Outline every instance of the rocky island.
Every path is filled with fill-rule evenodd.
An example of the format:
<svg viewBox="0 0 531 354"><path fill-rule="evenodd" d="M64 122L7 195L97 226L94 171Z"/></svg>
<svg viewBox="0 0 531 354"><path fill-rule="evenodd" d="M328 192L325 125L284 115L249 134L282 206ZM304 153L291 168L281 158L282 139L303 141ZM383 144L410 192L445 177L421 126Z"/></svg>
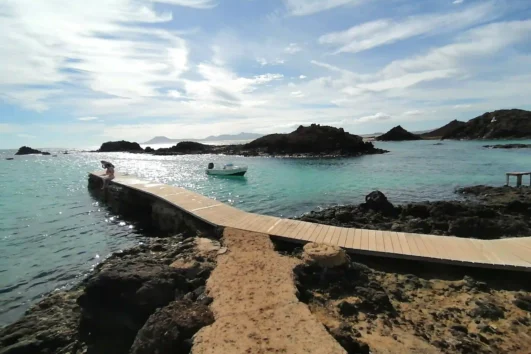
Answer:
<svg viewBox="0 0 531 354"><path fill-rule="evenodd" d="M273 134L261 137L247 144L235 145L208 145L190 141L179 142L174 147L157 149L147 148L143 151L137 143L124 142L105 142L97 152L125 151L134 152L144 152L159 155L209 154L219 154L253 156L298 157L352 157L370 154L380 154L388 151L376 148L371 142L365 142L362 137L345 132L342 128L337 128L313 124L307 127L301 126L296 130L288 134Z"/></svg>
<svg viewBox="0 0 531 354"><path fill-rule="evenodd" d="M35 154L46 155L50 155L50 153L48 152L43 152L39 150L37 150L27 146L22 146L17 152L15 155L24 155Z"/></svg>
<svg viewBox="0 0 531 354"><path fill-rule="evenodd" d="M97 150L97 152L142 152L144 151L139 144L135 142L131 142L122 140L123 141L106 142L101 145L100 149Z"/></svg>
<svg viewBox="0 0 531 354"><path fill-rule="evenodd" d="M384 134L375 138L378 141L402 141L421 140L422 138L418 135L409 132L399 125L391 129L391 130Z"/></svg>
<svg viewBox="0 0 531 354"><path fill-rule="evenodd" d="M501 149L518 149L531 148L531 144L499 144L495 145L487 145L483 146L484 148Z"/></svg>
<svg viewBox="0 0 531 354"><path fill-rule="evenodd" d="M461 121L455 120L454 120L442 127L426 133L419 135L424 139L440 139L458 129L459 129L465 125L466 125L466 123Z"/></svg>

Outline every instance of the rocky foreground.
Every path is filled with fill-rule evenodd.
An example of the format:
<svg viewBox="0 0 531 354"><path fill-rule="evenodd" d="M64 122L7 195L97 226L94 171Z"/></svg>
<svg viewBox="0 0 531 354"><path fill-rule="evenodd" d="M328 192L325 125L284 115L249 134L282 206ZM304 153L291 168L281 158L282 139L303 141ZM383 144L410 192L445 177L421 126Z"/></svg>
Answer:
<svg viewBox="0 0 531 354"><path fill-rule="evenodd" d="M295 269L295 273L301 301L307 303L314 316L320 320L334 338L350 353L378 354L405 353L475 353L529 353L531 346L531 303L529 275L489 270L485 271L407 261L372 258L354 256L339 266L337 262L324 264L306 262ZM305 253L291 252L298 258L305 259L306 247Z"/></svg>
<svg viewBox="0 0 531 354"><path fill-rule="evenodd" d="M212 300L205 294L205 283L215 265L216 246L210 247L209 241L197 243L198 239L175 236L170 238L154 240L146 245L140 246L115 254L99 265L93 273L73 290L53 292L31 308L20 320L0 330L0 354L34 353L75 354L81 353L116 354L188 353L192 344L192 337L199 329L212 323L214 319L208 306Z"/></svg>
<svg viewBox="0 0 531 354"><path fill-rule="evenodd" d="M395 207L382 192L373 192L366 196L366 202L359 205L349 205L332 207L321 211L313 211L298 218L299 220L337 226L415 233L441 235L449 235L468 238L491 239L531 235L531 188L525 187L520 188L476 186L460 189L458 193L469 198L467 200L412 203Z"/></svg>

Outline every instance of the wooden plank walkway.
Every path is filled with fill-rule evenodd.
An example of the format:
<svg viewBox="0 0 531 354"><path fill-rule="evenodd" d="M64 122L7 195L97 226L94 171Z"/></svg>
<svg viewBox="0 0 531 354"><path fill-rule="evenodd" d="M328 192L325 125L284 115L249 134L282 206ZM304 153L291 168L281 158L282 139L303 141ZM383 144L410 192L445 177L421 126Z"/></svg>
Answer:
<svg viewBox="0 0 531 354"><path fill-rule="evenodd" d="M297 243L318 242L340 246L349 253L450 264L454 265L525 271L531 271L531 237L490 240L468 239L449 236L438 236L337 227L250 213L241 210L191 191L179 187L144 181L134 176L118 173L112 183L144 192L167 202L209 224L267 234L288 241ZM91 174L98 176L99 172Z"/></svg>

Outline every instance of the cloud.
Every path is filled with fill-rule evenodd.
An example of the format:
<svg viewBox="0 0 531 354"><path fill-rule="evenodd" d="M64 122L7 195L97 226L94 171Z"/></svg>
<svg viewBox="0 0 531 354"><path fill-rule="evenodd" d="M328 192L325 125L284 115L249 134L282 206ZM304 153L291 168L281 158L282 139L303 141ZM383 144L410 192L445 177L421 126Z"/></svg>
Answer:
<svg viewBox="0 0 531 354"><path fill-rule="evenodd" d="M300 91L293 91L292 93L291 91L291 96L300 98L306 96Z"/></svg>
<svg viewBox="0 0 531 354"><path fill-rule="evenodd" d="M285 60L281 59L267 60L264 58L257 58L256 60L261 66L272 65L280 65L285 63Z"/></svg>
<svg viewBox="0 0 531 354"><path fill-rule="evenodd" d="M36 136L28 134L22 133L16 135L20 138L27 139L32 139L36 138Z"/></svg>
<svg viewBox="0 0 531 354"><path fill-rule="evenodd" d="M284 50L286 53L290 54L294 54L298 52L302 51L302 49L298 44L294 43L290 43Z"/></svg>
<svg viewBox="0 0 531 354"><path fill-rule="evenodd" d="M383 121L391 119L391 116L388 114L380 112L376 113L377 114L362 117L355 120L355 123L363 123L372 122Z"/></svg>
<svg viewBox="0 0 531 354"><path fill-rule="evenodd" d="M454 4L460 4L464 2L464 0L454 0L453 3Z"/></svg>
<svg viewBox="0 0 531 354"><path fill-rule="evenodd" d="M404 116L415 116L422 115L424 112L421 110L409 110L411 111L407 111L402 114Z"/></svg>
<svg viewBox="0 0 531 354"><path fill-rule="evenodd" d="M300 75L299 78L300 79L302 80L307 78L308 77L304 75Z"/></svg>
<svg viewBox="0 0 531 354"><path fill-rule="evenodd" d="M55 92L50 89L59 89L66 84L75 84L69 88L69 96L86 93L132 98L157 96L161 86L175 83L188 68L189 49L186 41L174 32L154 27L140 27L139 24L152 24L168 22L173 18L170 12L157 12L149 0L121 0L117 1L95 0L88 3L60 0L36 4L30 0L19 0L0 3L0 12L3 16L0 22L0 38L4 55L0 57L0 90L10 92L12 99L31 109L42 111L48 108L41 97ZM206 1L180 1L181 6L206 6ZM24 85L35 87L39 85L43 89L19 90ZM14 93L17 89L19 97Z"/></svg>
<svg viewBox="0 0 531 354"><path fill-rule="evenodd" d="M209 9L213 8L217 6L217 3L211 0L152 0L155 2L181 6L199 9Z"/></svg>
<svg viewBox="0 0 531 354"><path fill-rule="evenodd" d="M291 15L298 16L304 16L313 14L317 13L338 7L343 6L350 4L356 4L362 2L359 0L284 0L285 5L288 11Z"/></svg>
<svg viewBox="0 0 531 354"><path fill-rule="evenodd" d="M90 116L86 117L83 117L77 118L77 120L82 121L94 121L99 119L98 117Z"/></svg>
<svg viewBox="0 0 531 354"><path fill-rule="evenodd" d="M484 3L462 10L445 14L432 14L412 16L407 18L398 20L382 19L354 26L344 31L328 33L319 38L319 43L340 46L334 53L356 53L374 48L380 46L393 43L413 37L455 30L460 28L464 28L476 23L487 20L492 18L494 9L491 3Z"/></svg>

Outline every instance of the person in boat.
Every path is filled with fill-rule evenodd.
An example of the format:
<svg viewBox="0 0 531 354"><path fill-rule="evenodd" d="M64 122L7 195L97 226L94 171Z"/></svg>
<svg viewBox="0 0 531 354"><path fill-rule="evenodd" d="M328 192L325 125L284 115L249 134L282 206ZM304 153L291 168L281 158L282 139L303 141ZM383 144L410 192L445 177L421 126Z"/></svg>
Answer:
<svg viewBox="0 0 531 354"><path fill-rule="evenodd" d="M107 171L102 175L103 179L103 185L101 189L103 190L108 185L109 181L114 179L115 178L114 171L114 166L112 163L105 161L101 161L102 167Z"/></svg>

